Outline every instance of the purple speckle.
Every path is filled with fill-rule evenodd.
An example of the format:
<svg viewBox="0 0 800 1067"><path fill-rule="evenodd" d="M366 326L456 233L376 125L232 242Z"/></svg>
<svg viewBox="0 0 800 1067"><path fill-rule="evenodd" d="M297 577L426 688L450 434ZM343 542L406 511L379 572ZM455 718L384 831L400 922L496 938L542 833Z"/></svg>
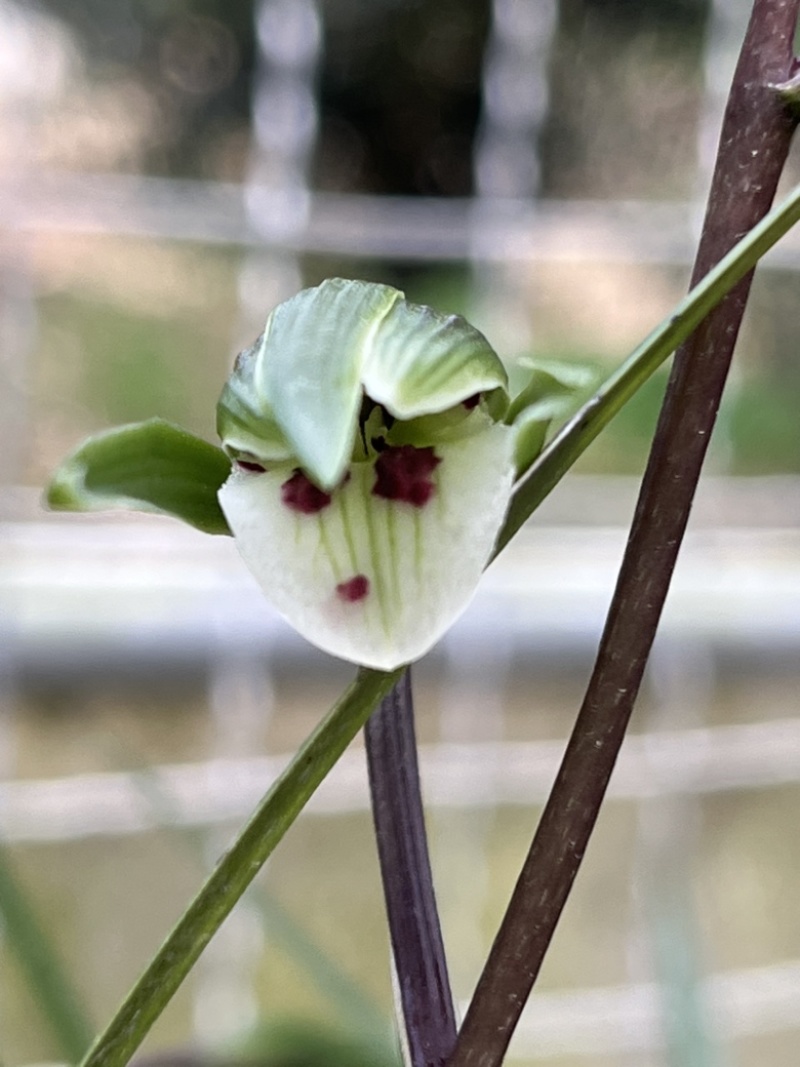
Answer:
<svg viewBox="0 0 800 1067"><path fill-rule="evenodd" d="M302 514L310 515L318 513L331 503L331 496L312 483L300 469L296 469L288 480L281 485L281 500L285 506Z"/></svg>
<svg viewBox="0 0 800 1067"><path fill-rule="evenodd" d="M364 574L357 574L351 578L336 585L336 592L339 598L348 603L354 603L364 599L368 595L370 586L369 580Z"/></svg>
<svg viewBox="0 0 800 1067"><path fill-rule="evenodd" d="M386 447L375 462L376 481L371 493L385 499L405 502L419 508L427 504L436 489L430 476L441 461L435 454L433 446L418 448L412 445Z"/></svg>

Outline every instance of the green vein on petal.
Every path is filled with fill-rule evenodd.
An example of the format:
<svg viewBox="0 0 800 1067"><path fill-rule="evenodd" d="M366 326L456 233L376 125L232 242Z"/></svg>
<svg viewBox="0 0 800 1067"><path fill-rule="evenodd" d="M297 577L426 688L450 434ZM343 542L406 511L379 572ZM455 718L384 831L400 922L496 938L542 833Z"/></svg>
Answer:
<svg viewBox="0 0 800 1067"><path fill-rule="evenodd" d="M298 514L281 503L281 486L286 471L253 474L236 469L220 493L220 500L241 553L272 603L300 633L325 652L385 671L418 658L434 644L469 603L491 552L509 501L513 479L514 429L485 418L483 430L443 444L437 451L441 461L435 472L436 493L423 508L373 495L375 474L372 462L354 463L348 478L331 492L331 502L324 510L325 546L319 543L319 515ZM338 595L337 583L363 573L371 583L366 597L351 603Z"/></svg>
<svg viewBox="0 0 800 1067"><path fill-rule="evenodd" d="M388 506L385 508L386 520L386 538L388 550L388 563L392 581L392 597L396 603L402 595L402 587L397 539L398 532L396 518L396 507Z"/></svg>
<svg viewBox="0 0 800 1067"><path fill-rule="evenodd" d="M365 465L356 468L361 484L361 495L364 523L367 533L371 573L373 577L374 594L384 636L389 636L389 609L385 579L385 560L382 556L382 550L385 546L380 543L376 527L376 515L383 502L372 495L370 481L365 477L366 471ZM396 606L392 605L395 611Z"/></svg>
<svg viewBox="0 0 800 1067"><path fill-rule="evenodd" d="M358 558L353 533L347 501L347 496L343 493L340 500L341 515L343 535L346 542L350 564L355 574L359 569Z"/></svg>

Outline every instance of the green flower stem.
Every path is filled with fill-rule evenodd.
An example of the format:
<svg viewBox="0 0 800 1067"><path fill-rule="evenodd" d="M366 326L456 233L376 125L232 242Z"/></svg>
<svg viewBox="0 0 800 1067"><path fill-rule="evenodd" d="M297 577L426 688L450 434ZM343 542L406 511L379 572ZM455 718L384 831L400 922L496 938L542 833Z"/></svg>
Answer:
<svg viewBox="0 0 800 1067"><path fill-rule="evenodd" d="M91 1039L92 1028L78 992L71 982L49 937L42 927L13 869L5 848L0 848L0 912L6 941L18 960L41 1011L58 1043L61 1054L69 1063L77 1061Z"/></svg>
<svg viewBox="0 0 800 1067"><path fill-rule="evenodd" d="M218 928L315 790L380 700L387 695L403 670L387 673L363 671L311 736L265 798L239 838L234 843L82 1063L80 1067L124 1067ZM778 208L773 210L704 278L551 442L518 486L494 554L500 551L609 421L671 352L682 343L715 305L800 218L800 186Z"/></svg>
<svg viewBox="0 0 800 1067"><path fill-rule="evenodd" d="M373 1036L376 1042L385 1041L388 1035L387 1016L375 998L365 991L311 935L307 930L264 885L253 886L253 902L272 942L282 947L330 1003L332 1010L363 1034ZM205 870L207 855L196 834L179 830L176 805L166 792L157 773L143 763L132 773L132 782L163 823L174 827L186 849ZM80 1047L78 1057L83 1054L91 1038L90 1034Z"/></svg>
<svg viewBox="0 0 800 1067"><path fill-rule="evenodd" d="M81 1067L122 1067L127 1063L211 939L311 796L362 726L377 703L387 695L402 674L402 668L390 673L362 670L318 727L314 730L270 790L228 852L221 860L101 1035L81 1062Z"/></svg>
<svg viewBox="0 0 800 1067"><path fill-rule="evenodd" d="M675 309L636 349L562 429L537 458L515 490L505 523L495 546L495 556L500 552L600 432L675 349L686 340L708 314L800 218L800 185L791 192L782 204L770 211L688 294Z"/></svg>

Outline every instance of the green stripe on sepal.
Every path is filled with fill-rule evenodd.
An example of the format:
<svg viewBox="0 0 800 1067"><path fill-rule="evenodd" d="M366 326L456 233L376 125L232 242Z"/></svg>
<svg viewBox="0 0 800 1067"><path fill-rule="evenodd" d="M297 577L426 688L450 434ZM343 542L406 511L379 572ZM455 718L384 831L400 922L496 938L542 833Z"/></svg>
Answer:
<svg viewBox="0 0 800 1067"><path fill-rule="evenodd" d="M204 532L230 535L230 529L217 499L218 490L230 475L231 462L221 449L162 419L156 418L100 433L86 440L58 468L46 492L46 504L55 510L90 511L126 508L176 517Z"/></svg>
<svg viewBox="0 0 800 1067"><path fill-rule="evenodd" d="M218 406L218 429L225 448L233 458L250 457L268 466L292 456L317 486L330 491L341 481L352 459L359 458L359 433L365 396L383 407L390 418L406 421L443 413L474 397L483 397L485 409L499 422L508 406L506 369L483 335L459 316L439 314L429 308L407 303L401 292L389 286L354 280L330 279L315 288L305 290L273 309L260 340L240 356Z"/></svg>
<svg viewBox="0 0 800 1067"><path fill-rule="evenodd" d="M444 315L430 308L401 300L393 305L378 327L364 367L363 382L366 393L398 418L404 420L447 410L474 395L506 389L507 377L503 364L484 336L463 318L455 315Z"/></svg>

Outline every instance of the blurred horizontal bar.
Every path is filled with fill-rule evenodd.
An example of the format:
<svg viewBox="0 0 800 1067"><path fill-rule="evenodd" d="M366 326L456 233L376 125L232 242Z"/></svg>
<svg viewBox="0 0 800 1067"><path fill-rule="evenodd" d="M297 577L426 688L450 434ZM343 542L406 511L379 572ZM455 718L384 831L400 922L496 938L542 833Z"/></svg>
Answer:
<svg viewBox="0 0 800 1067"><path fill-rule="evenodd" d="M663 1033L663 994L655 981L616 986L583 988L545 992L534 991L517 1029L508 1053L508 1063L537 1061L565 1056L592 1057L657 1052L665 1048ZM710 1026L720 1043L727 1044L737 1039L792 1030L800 1026L800 960L788 960L777 964L715 972L705 978L700 987ZM65 1067L54 1062L28 1067ZM462 1018L467 1006L459 1004L459 1013Z"/></svg>
<svg viewBox="0 0 800 1067"><path fill-rule="evenodd" d="M692 527L800 527L800 475L786 474L751 476L716 475L709 473L701 481L692 511ZM555 489L537 510L531 525L566 524L584 526L628 526L638 493L640 479L630 475L606 474L583 474L573 470ZM51 513L43 506L41 489L18 486L0 486L0 521L33 521L85 523L92 521L85 516L76 518L68 513Z"/></svg>
<svg viewBox="0 0 800 1067"><path fill-rule="evenodd" d="M602 1056L655 1051L665 1048L663 1033L663 992L654 982L602 988L580 989L550 993L534 992L511 1045L509 1061L542 1059L564 1055ZM706 977L700 987L711 1030L722 1044L739 1038L794 1029L800 1025L800 959L777 964L719 972Z"/></svg>
<svg viewBox="0 0 800 1067"><path fill-rule="evenodd" d="M156 239L277 248L292 252L415 261L531 262L540 261L643 263L683 266L693 261L701 209L699 204L654 201L496 200L469 198L414 198L276 190L251 185L126 175L43 171L0 184L0 226L20 230L129 235ZM800 234L792 231L764 260L773 268L800 269Z"/></svg>
<svg viewBox="0 0 800 1067"><path fill-rule="evenodd" d="M329 670L331 661L298 637L267 603L227 537L207 537L177 523L141 516L66 516L26 522L21 510L19 519L0 523L0 628L6 661L38 683L88 671L95 676L131 667L207 670L217 656L252 655L274 667L294 659ZM503 645L528 657L591 656L599 637L624 548L635 480L594 479L571 488L572 498L559 487L534 519L485 574L473 603L433 656L445 654L450 640L483 648ZM738 657L745 652L796 661L796 643L800 628L800 526L797 522L797 481L791 478L739 486L733 480L728 493L709 484L700 496L663 618L661 640L704 641L711 651ZM604 525L576 525L570 520L577 514ZM755 526L770 519L782 525Z"/></svg>
<svg viewBox="0 0 800 1067"><path fill-rule="evenodd" d="M545 992L534 991L517 1029L508 1054L508 1063L537 1061L564 1056L608 1056L660 1051L665 1048L663 1036L663 995L656 982L646 982L619 986L583 988ZM800 960L789 960L772 965L719 971L708 976L700 986L712 1029L723 1044L742 1038L793 1030L800 1024ZM65 1067L52 1062L28 1067ZM461 1004L459 1013L462 1018L467 1005Z"/></svg>
<svg viewBox="0 0 800 1067"><path fill-rule="evenodd" d="M170 827L206 827L239 820L254 808L290 757L282 755L159 766L141 772L91 773L62 778L0 782L0 839L15 843L72 841L101 836L125 836ZM800 719L786 718L761 723L634 735L628 738L611 781L608 798L627 801L679 795L705 795L791 785L800 781ZM536 742L491 742L421 745L420 756L427 807L471 810L545 803L565 745L564 740ZM331 816L370 811L362 752L351 749L343 756L309 804L307 815Z"/></svg>

